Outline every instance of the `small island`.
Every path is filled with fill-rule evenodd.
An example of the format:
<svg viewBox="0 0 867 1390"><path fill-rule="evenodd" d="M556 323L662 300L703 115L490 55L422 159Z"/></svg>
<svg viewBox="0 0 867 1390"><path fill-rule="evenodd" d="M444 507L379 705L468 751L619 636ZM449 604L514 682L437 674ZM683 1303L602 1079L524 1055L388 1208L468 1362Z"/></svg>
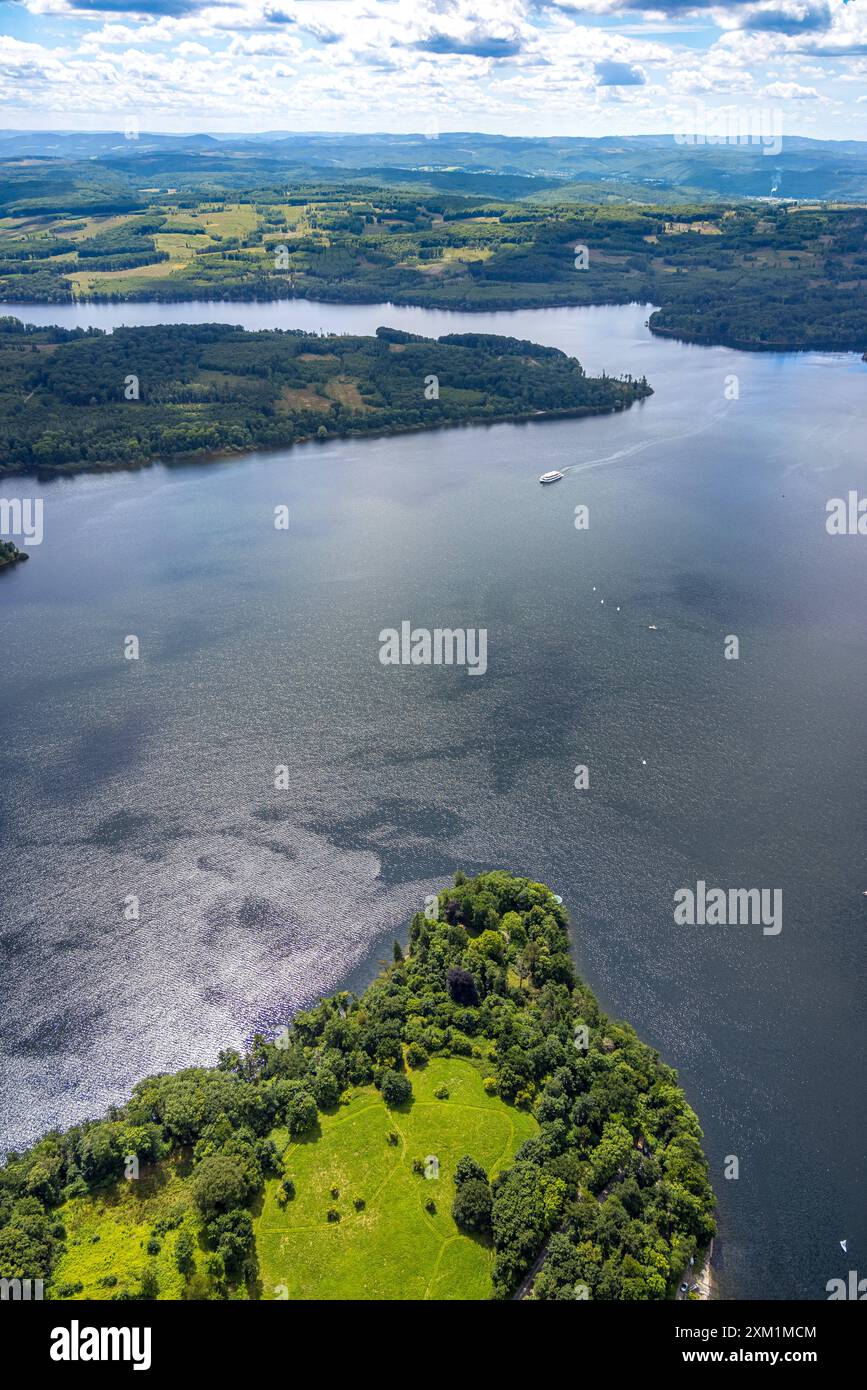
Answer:
<svg viewBox="0 0 867 1390"><path fill-rule="evenodd" d="M606 1016L571 964L567 914L558 897L542 884L495 870L468 881L461 873L411 920L407 947L395 941L392 961L360 997L344 991L297 1015L270 1040L256 1036L247 1054L225 1050L215 1066L149 1077L106 1117L47 1135L24 1154L10 1154L0 1176L0 1278L43 1278L50 1299L497 1299L642 1301L674 1298L693 1259L697 1269L714 1234L714 1200L698 1122L671 1070L629 1027Z"/></svg>
<svg viewBox="0 0 867 1390"><path fill-rule="evenodd" d="M480 333L449 334L435 340L383 327L373 336L316 335L294 330L247 331L228 325L163 325L102 331L35 327L9 317L0 320L0 472L47 476L145 465L159 458L244 452L259 448L282 449L307 440L416 431L456 425L539 420L617 412L653 393L645 378L587 377L580 363L559 350L518 339Z"/></svg>
<svg viewBox="0 0 867 1390"><path fill-rule="evenodd" d="M0 569L29 559L29 552L21 551L13 542L0 539Z"/></svg>

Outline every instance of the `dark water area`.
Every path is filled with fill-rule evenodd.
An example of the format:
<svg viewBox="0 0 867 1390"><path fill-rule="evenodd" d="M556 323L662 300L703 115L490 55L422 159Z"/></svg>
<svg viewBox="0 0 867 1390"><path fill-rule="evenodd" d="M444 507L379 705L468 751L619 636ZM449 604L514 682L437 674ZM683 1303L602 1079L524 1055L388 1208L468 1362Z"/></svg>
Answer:
<svg viewBox="0 0 867 1390"><path fill-rule="evenodd" d="M4 1081L0 1142L11 1147L104 1109L150 1072L206 1062L333 988L366 983L413 911L455 871L502 867L549 882L572 912L575 961L610 1013L626 1018L676 1068L702 1123L720 1210L717 1279L722 1297L824 1299L827 1280L867 1266L865 1000L865 735L867 537L827 535L826 500L867 489L863 426L867 366L854 356L745 354L652 338L645 306L471 314L292 301L285 304L4 306L29 321L98 324L202 320L367 333L384 323L428 334L475 330L509 333L570 350L592 371L646 373L656 394L621 416L304 445L291 451L52 482L6 478L2 495L44 498L44 539L27 564L0 574L0 646L3 662L0 762L0 1041ZM487 628L488 671L380 665L378 633L405 620L418 627ZM672 895L702 879L712 887L781 889L784 925L775 937L756 925L676 926ZM554 488L538 487L539 473L570 469ZM127 636L139 637L140 660L123 659ZM575 506L590 507L589 529L574 528ZM289 507L289 529L274 529L274 507ZM576 765L588 765L590 788L575 790ZM723 1178L727 1155L739 1157L739 1179ZM724 659L727 636L739 637L740 659ZM139 921L124 916L129 896L140 899ZM287 767L287 790L274 789L276 766Z"/></svg>

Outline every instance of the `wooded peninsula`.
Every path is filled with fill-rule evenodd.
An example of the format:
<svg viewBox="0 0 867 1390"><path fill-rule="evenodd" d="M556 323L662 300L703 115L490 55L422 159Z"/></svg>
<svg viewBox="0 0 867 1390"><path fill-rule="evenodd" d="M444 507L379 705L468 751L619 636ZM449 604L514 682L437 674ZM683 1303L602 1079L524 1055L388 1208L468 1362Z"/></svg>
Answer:
<svg viewBox="0 0 867 1390"><path fill-rule="evenodd" d="M407 946L395 941L393 961L360 997L344 991L299 1014L270 1040L258 1035L247 1053L224 1051L215 1067L151 1076L104 1118L51 1133L0 1169L0 1268L7 1279L42 1278L52 1299L501 1299L646 1301L673 1298L683 1274L714 1236L714 1201L699 1126L670 1067L625 1024L609 1019L571 965L567 914L558 897L541 884L497 870L468 881L461 873L411 920Z"/></svg>
<svg viewBox="0 0 867 1390"><path fill-rule="evenodd" d="M561 351L522 340L479 333L450 334L436 340L382 327L372 337L321 336L293 330L248 332L228 325L164 325L114 330L38 328L8 317L0 321L0 473L70 474L84 470L137 467L161 458L288 447L305 440L430 429L445 426L574 417L619 411L653 393L645 378L587 377L580 363Z"/></svg>

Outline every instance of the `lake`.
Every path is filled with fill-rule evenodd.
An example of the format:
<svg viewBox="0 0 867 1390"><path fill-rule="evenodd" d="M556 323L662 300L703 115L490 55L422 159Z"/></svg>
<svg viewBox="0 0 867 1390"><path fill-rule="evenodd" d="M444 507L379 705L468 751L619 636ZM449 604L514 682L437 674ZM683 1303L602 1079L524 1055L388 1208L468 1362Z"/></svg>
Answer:
<svg viewBox="0 0 867 1390"><path fill-rule="evenodd" d="M0 574L0 637L4 665L1 785L3 1144L13 1147L121 1101L141 1075L214 1059L328 990L366 984L412 912L453 873L501 866L549 883L572 911L575 960L609 1012L625 1018L675 1066L702 1123L721 1211L716 1274L723 1297L824 1299L827 1280L867 1266L864 1017L867 912L864 816L867 537L827 535L826 500L867 488L863 432L866 365L855 356L746 354L652 338L645 306L471 314L294 301L264 304L2 306L33 323L88 324L212 321L362 333L386 324L428 334L482 329L531 339L573 352L590 372L646 374L656 394L618 416L309 444L284 452L53 482L4 479L3 496L43 497L45 537L26 564ZM422 627L487 628L488 673L475 679L459 668L381 666L378 633L405 620ZM673 894L701 879L710 886L782 890L783 927L676 925ZM540 471L570 469L555 487L539 488ZM289 530L274 529L274 507L289 507ZM140 660L123 659L127 636L139 637ZM589 507L589 529L575 529L577 505ZM589 768L589 788L575 790L576 766ZM274 790L275 767L286 767L287 790ZM724 657L728 637L738 636L739 659ZM730 1155L740 1162L736 1180L722 1176Z"/></svg>

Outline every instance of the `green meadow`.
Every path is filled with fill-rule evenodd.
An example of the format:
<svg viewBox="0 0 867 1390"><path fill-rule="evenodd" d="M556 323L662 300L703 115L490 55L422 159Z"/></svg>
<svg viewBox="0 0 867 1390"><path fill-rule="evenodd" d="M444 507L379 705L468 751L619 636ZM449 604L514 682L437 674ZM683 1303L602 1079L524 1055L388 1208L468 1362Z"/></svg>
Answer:
<svg viewBox="0 0 867 1390"><path fill-rule="evenodd" d="M468 1153L493 1175L510 1164L520 1144L539 1130L532 1116L485 1092L480 1071L468 1060L438 1057L411 1073L414 1098L405 1108L389 1109L373 1085L352 1090L350 1099L320 1119L308 1136L291 1142L285 1128L271 1135L283 1155L283 1174L295 1184L295 1197L280 1204L281 1178L270 1178L253 1212L263 1299L488 1299L494 1257L490 1239L462 1234L451 1217L456 1163ZM110 1299L122 1290L135 1290L147 1267L157 1275L160 1299L182 1299L186 1284L175 1263L174 1248L181 1229L195 1235L197 1260L204 1257L188 1176L189 1159L178 1159L142 1169L140 1177L65 1203L57 1213L66 1230L65 1250L55 1271L54 1287L73 1299ZM413 1172L413 1159L422 1160L431 1178Z"/></svg>
<svg viewBox="0 0 867 1390"><path fill-rule="evenodd" d="M539 1129L533 1117L485 1093L480 1072L467 1060L438 1057L411 1074L414 1098L406 1108L389 1110L373 1086L355 1090L351 1101L321 1119L311 1137L291 1144L284 1153L284 1172L295 1184L296 1196L281 1206L278 1201L279 1181L269 1180L255 1225L263 1297L270 1299L485 1299L490 1296L493 1254L489 1239L476 1239L460 1232L451 1216L456 1162L467 1153L481 1163L491 1177L510 1163L518 1147ZM432 1172L436 1158L439 1177L429 1178L413 1172L413 1159L421 1159ZM329 1209L339 1213L339 1221L328 1221ZM398 1144L389 1144L389 1132L397 1133ZM445 1086L448 1098L434 1095ZM356 1197L365 1205L356 1211ZM425 1210L431 1200L437 1210Z"/></svg>
<svg viewBox="0 0 867 1390"><path fill-rule="evenodd" d="M158 1277L161 1299L181 1299L184 1295L184 1280L175 1263L174 1248L180 1230L186 1227L197 1236L198 1222L192 1205L185 1165L169 1159L149 1169L143 1167L138 1180L121 1182L87 1197L76 1197L59 1207L57 1215L66 1230L65 1249L57 1263L54 1276L54 1295L83 1300L110 1300L119 1291L137 1289L141 1274L150 1267ZM160 1247L157 1253L148 1253L148 1242L155 1239Z"/></svg>

